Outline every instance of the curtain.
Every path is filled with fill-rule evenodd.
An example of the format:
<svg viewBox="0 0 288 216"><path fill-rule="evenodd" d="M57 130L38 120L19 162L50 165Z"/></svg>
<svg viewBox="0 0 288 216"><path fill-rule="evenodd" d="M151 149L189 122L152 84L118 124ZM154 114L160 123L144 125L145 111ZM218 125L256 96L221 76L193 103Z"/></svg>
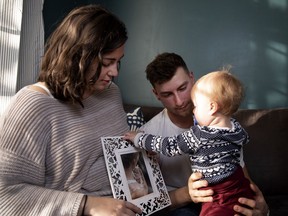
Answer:
<svg viewBox="0 0 288 216"><path fill-rule="evenodd" d="M39 71L39 65L44 49L44 29L42 13L44 0L0 0L0 115L1 115L15 93L24 86L35 82Z"/></svg>

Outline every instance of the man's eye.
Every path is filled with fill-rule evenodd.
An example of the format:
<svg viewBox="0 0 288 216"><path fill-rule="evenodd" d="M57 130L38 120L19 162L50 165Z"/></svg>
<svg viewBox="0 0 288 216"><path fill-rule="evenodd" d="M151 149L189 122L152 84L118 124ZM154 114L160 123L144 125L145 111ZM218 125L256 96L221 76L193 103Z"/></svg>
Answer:
<svg viewBox="0 0 288 216"><path fill-rule="evenodd" d="M162 94L162 97L166 98L172 95L168 93L169 94Z"/></svg>
<svg viewBox="0 0 288 216"><path fill-rule="evenodd" d="M188 88L185 86L183 87L182 87L178 90L180 91L184 91Z"/></svg>

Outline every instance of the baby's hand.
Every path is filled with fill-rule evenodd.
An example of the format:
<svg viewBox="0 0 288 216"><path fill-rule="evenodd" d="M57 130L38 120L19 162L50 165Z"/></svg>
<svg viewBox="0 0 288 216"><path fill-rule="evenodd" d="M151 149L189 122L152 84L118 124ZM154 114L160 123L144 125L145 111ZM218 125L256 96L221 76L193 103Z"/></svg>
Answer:
<svg viewBox="0 0 288 216"><path fill-rule="evenodd" d="M133 143L134 143L134 139L138 132L134 131L130 131L126 133L125 132L123 139L131 141Z"/></svg>

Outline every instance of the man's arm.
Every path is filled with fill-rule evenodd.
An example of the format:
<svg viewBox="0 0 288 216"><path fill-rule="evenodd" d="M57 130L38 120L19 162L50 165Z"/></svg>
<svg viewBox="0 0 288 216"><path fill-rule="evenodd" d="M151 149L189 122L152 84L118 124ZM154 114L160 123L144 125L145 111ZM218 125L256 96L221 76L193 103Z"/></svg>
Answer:
<svg viewBox="0 0 288 216"><path fill-rule="evenodd" d="M248 207L250 207L251 208L246 208L242 206L238 205L235 205L234 208L235 211L244 215L263 216L269 215L269 208L262 193L255 183L251 179L247 169L245 165L243 168L243 170L244 174L247 179L249 179L251 184L250 185L251 189L255 192L255 195L254 200L245 198L243 197L239 198L239 203Z"/></svg>
<svg viewBox="0 0 288 216"><path fill-rule="evenodd" d="M242 167L244 175L251 183L253 183L252 179L251 179L247 169L245 164L244 167Z"/></svg>
<svg viewBox="0 0 288 216"><path fill-rule="evenodd" d="M186 186L170 191L169 190L170 201L171 199L171 204L170 208L173 209L181 207L186 205L190 203L191 201L190 194L189 196L189 191L187 186Z"/></svg>
<svg viewBox="0 0 288 216"><path fill-rule="evenodd" d="M251 208L251 209L243 207L239 205L235 205L234 207L234 211L235 211L242 214L243 215L250 216L248 215L257 216L269 216L269 208L266 202L262 193L258 187L255 184L251 183L250 185L251 189L255 192L255 195L254 200L241 197L238 201L242 204L246 206ZM238 216L240 216L240 214L235 214Z"/></svg>
<svg viewBox="0 0 288 216"><path fill-rule="evenodd" d="M239 204L243 204L243 205L247 206L247 208L239 205L235 205L234 208L235 211L244 215L249 216L264 216L268 215L269 209L267 204L262 193L258 187L253 183L251 183L251 188L255 193L255 195L254 200L241 197L240 199L239 197ZM188 183L190 197L191 197L192 201L196 203L201 202L210 202L213 200L212 195L213 195L213 191L211 189L207 190L199 190L199 189L208 185L207 181L205 180L200 180L203 174L199 173L193 173L190 177ZM238 215L240 214L235 214Z"/></svg>

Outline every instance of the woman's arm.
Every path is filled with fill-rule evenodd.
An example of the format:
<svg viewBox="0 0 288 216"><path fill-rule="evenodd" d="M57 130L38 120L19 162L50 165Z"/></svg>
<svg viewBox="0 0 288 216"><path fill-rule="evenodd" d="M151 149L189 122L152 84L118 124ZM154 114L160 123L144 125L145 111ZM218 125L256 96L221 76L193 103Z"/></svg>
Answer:
<svg viewBox="0 0 288 216"><path fill-rule="evenodd" d="M84 207L84 214L82 215L86 215L97 216L95 215L108 216L114 215L116 216L125 215L134 216L137 214L135 213L141 214L142 210L135 205L129 202L123 200L113 199L115 198L98 197L88 196L87 199L86 204Z"/></svg>

